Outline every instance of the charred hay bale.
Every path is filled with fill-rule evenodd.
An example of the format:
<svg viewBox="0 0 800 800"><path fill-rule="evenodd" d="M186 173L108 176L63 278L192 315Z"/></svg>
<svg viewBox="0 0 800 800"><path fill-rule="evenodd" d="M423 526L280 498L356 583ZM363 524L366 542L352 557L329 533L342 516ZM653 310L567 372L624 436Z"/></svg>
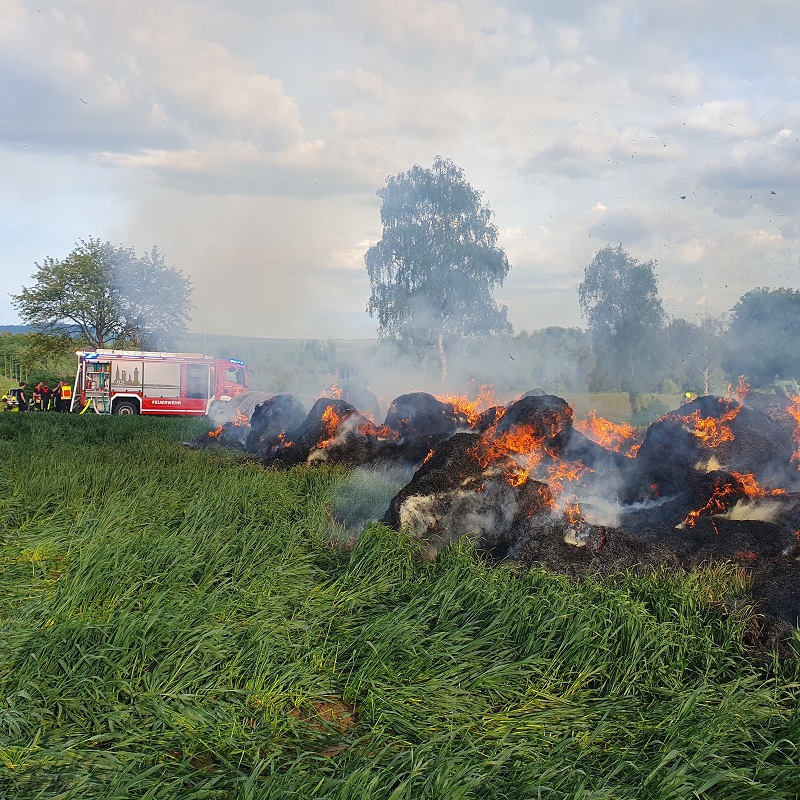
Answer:
<svg viewBox="0 0 800 800"><path fill-rule="evenodd" d="M422 464L431 453L437 449L442 442L450 438L451 434L442 434L426 436L399 436L383 440L374 457L372 465L378 467L412 469Z"/></svg>
<svg viewBox="0 0 800 800"><path fill-rule="evenodd" d="M353 406L340 399L320 398L314 404L305 419L296 430L288 432L283 441L263 453L261 459L266 465L288 467L305 463L312 452L334 437L337 429L342 421L356 412Z"/></svg>
<svg viewBox="0 0 800 800"><path fill-rule="evenodd" d="M449 435L455 433L459 428L464 429L468 427L468 422L464 415L455 411L452 404L440 401L434 396L424 392L413 392L396 397L390 405L385 420L385 425L396 431L402 436L427 436L444 434Z"/></svg>
<svg viewBox="0 0 800 800"><path fill-rule="evenodd" d="M210 403L207 415L214 425L223 425L234 420L234 418L244 416L249 420L256 405L270 397L272 393L257 391L248 391L227 401L214 400Z"/></svg>
<svg viewBox="0 0 800 800"><path fill-rule="evenodd" d="M624 506L619 516L619 526L639 539L649 540L662 538L684 522L689 514L707 506L711 498L718 495L721 486L731 486L725 497L731 505L747 496L740 483L728 473L719 471L705 472L692 468L681 473L681 482L675 475L670 478L676 482L674 486L670 485L672 491L661 495L660 490L667 481L649 486ZM711 515L710 505L705 516Z"/></svg>
<svg viewBox="0 0 800 800"><path fill-rule="evenodd" d="M250 429L245 415L240 415L232 421L220 424L214 429L197 437L183 446L193 449L203 449L209 447L222 447L239 450L244 450L247 437Z"/></svg>
<svg viewBox="0 0 800 800"><path fill-rule="evenodd" d="M689 569L714 563L734 563L749 575L752 582L751 598L745 601L753 604L756 615L753 624L757 630L751 631L752 644L766 651L783 646L792 633L788 625L800 628L800 540L796 547L784 545L795 536L783 524L751 520L737 520L724 517L701 518L693 528L664 528L659 537L644 539L629 535L629 531L614 527L599 527L580 521L576 523L554 515L540 514L529 519L522 529L516 532L517 542L508 555L526 567L538 566L579 579L589 575L604 575L655 568Z"/></svg>
<svg viewBox="0 0 800 800"><path fill-rule="evenodd" d="M355 467L368 465L390 444L380 437L372 421L357 412L353 412L342 419L328 439L320 441L311 450L307 458L307 464L324 463Z"/></svg>
<svg viewBox="0 0 800 800"><path fill-rule="evenodd" d="M627 571L638 571L663 566L677 568L681 561L670 547L661 542L645 542L635 539L622 529L598 526L583 522L572 522L554 515L539 515L532 518L517 533L517 542L508 555L515 561L527 567L542 566L556 573L567 575L574 579L580 579L590 575L607 575Z"/></svg>
<svg viewBox="0 0 800 800"><path fill-rule="evenodd" d="M788 543L788 538L775 523L755 519L737 520L718 515L713 517L700 518L692 528L676 529L667 536L687 567L692 567L705 563L731 561L752 569L770 560L781 556Z"/></svg>
<svg viewBox="0 0 800 800"><path fill-rule="evenodd" d="M787 440L791 440L796 431L798 423L789 411L793 398L788 396L782 391L777 391L769 394L751 391L744 400L744 405L748 408L762 413L768 416L773 422L777 424Z"/></svg>
<svg viewBox="0 0 800 800"><path fill-rule="evenodd" d="M458 433L442 442L435 450L429 453L429 457L415 473L411 481L400 493L398 497L413 493L424 494L445 491L458 487L465 478L479 476L483 469L476 455L477 435L470 433Z"/></svg>
<svg viewBox="0 0 800 800"><path fill-rule="evenodd" d="M466 535L470 536L482 550L489 552L506 551L510 545L509 536L521 519L551 506L552 498L547 485L527 479L516 486L511 484L503 467L513 468L514 464L494 464L485 470L474 453L478 436L470 433L459 433L441 443L429 459L419 468L410 482L393 499L382 521L396 528L404 527L414 536L426 541L426 555L433 558L440 549Z"/></svg>
<svg viewBox="0 0 800 800"><path fill-rule="evenodd" d="M797 556L800 551L794 532L789 531L778 516L776 523L755 519L733 519L719 515L713 517L703 517L691 528L664 530L658 539L645 542L648 546L658 544L674 553L682 567L689 569L711 563L732 563L744 570L752 582L751 594L757 612L778 617L796 627L800 626L800 561Z"/></svg>
<svg viewBox="0 0 800 800"><path fill-rule="evenodd" d="M750 473L759 478L768 479L773 476L784 476L793 455L793 444L786 437L780 425L764 413L747 407L727 398L709 396L700 398L666 415L678 421L695 436L708 459L713 459L725 469L731 472ZM719 421L719 434L711 435L706 431L698 431L697 427L709 419Z"/></svg>
<svg viewBox="0 0 800 800"><path fill-rule="evenodd" d="M380 408L377 396L367 389L362 387L351 387L343 389L341 399L353 406L359 412L364 416L375 422L378 421L380 414Z"/></svg>
<svg viewBox="0 0 800 800"><path fill-rule="evenodd" d="M791 478L792 443L779 424L763 413L743 406L735 400L712 396L699 398L664 416L650 426L630 470L625 502L634 502L652 497L653 489L661 497L684 492L686 486L694 483L694 473L717 470L754 475L757 481L779 485Z"/></svg>
<svg viewBox="0 0 800 800"><path fill-rule="evenodd" d="M246 442L246 449L250 452L257 454L267 452L275 446L282 446L288 433L297 429L306 419L306 411L302 404L293 394L274 394L256 405L250 417L250 429Z"/></svg>
<svg viewBox="0 0 800 800"><path fill-rule="evenodd" d="M507 406L505 412L490 432L494 438L513 433L515 429L524 428L529 429L537 438L541 438L542 444L548 451L559 454L569 441L572 431L572 409L566 401L554 395L527 395Z"/></svg>
<svg viewBox="0 0 800 800"><path fill-rule="evenodd" d="M188 449L195 450L200 450L208 448L223 447L231 447L238 450L241 446L237 438L228 443L224 435L226 427L222 424L220 424L214 429L199 435L190 441L183 442L182 446Z"/></svg>
<svg viewBox="0 0 800 800"><path fill-rule="evenodd" d="M780 501L780 510L776 517L775 521L782 529L791 535L787 547L786 554L800 557L800 492L787 492L784 498L775 497L775 501Z"/></svg>
<svg viewBox="0 0 800 800"><path fill-rule="evenodd" d="M627 486L621 494L622 503L629 504L682 494L686 487L693 485L693 480L698 473L697 465L702 459L703 449L697 438L683 427L679 421L670 417L665 417L649 426L641 447L628 468Z"/></svg>

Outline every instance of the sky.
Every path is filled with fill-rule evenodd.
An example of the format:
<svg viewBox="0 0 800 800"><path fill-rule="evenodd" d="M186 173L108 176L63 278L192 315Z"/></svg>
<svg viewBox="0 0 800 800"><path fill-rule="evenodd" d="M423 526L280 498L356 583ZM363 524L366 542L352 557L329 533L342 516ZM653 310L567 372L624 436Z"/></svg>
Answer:
<svg viewBox="0 0 800 800"><path fill-rule="evenodd" d="M92 237L144 251L156 245L195 285L191 331L282 338L373 338L378 324L365 313L370 291L363 253L382 236L378 191L389 177L442 156L454 160L491 209L512 271L494 297L506 306L515 331L582 324L576 291L586 267L602 246L620 244L637 260L656 260L660 294L667 314L695 321L729 312L742 294L756 287L800 288L800 7L798 0L610 0L463 0L456 2L401 0L136 0L0 0L0 325L20 323L9 296L32 284L37 262L65 257L79 240Z"/></svg>

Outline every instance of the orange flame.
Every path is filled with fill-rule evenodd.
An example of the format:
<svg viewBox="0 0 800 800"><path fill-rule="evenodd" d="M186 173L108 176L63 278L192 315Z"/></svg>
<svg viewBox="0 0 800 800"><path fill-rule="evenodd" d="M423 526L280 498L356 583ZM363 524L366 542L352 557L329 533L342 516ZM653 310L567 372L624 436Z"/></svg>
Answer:
<svg viewBox="0 0 800 800"><path fill-rule="evenodd" d="M208 436L212 438L216 438L222 434L224 429L223 425L219 425L215 430L209 431Z"/></svg>
<svg viewBox="0 0 800 800"><path fill-rule="evenodd" d="M324 428L322 436L315 447L322 449L328 447L337 436L341 425L344 421L350 418L350 414L339 414L334 407L329 405L325 409L321 418ZM384 425L378 426L370 419L363 419L362 423L357 426L353 426L353 430L358 434L365 437L374 437L380 441L393 441L400 438L400 434L392 428ZM354 418L353 422L362 418L359 416Z"/></svg>
<svg viewBox="0 0 800 800"><path fill-rule="evenodd" d="M690 512L682 523L687 527L693 527L701 516L712 516L725 513L730 509L731 505L743 495L749 499L786 495L786 490L781 488L771 489L765 489L760 486L752 474L747 474L731 472L732 481L726 482L718 481L710 498L702 508Z"/></svg>
<svg viewBox="0 0 800 800"><path fill-rule="evenodd" d="M635 427L629 423L614 423L597 415L597 410L592 410L586 420L579 420L574 423L574 427L593 441L605 448L616 452L620 452L633 459L641 445L635 440L639 433Z"/></svg>
<svg viewBox="0 0 800 800"><path fill-rule="evenodd" d="M574 498L570 498L566 502L563 514L565 522L572 525L585 522L582 512L578 503Z"/></svg>
<svg viewBox="0 0 800 800"><path fill-rule="evenodd" d="M736 398L742 404L750 391L750 385L746 381L744 375L738 375L738 383L735 389L729 383L727 390L728 396Z"/></svg>
<svg viewBox="0 0 800 800"><path fill-rule="evenodd" d="M792 458L798 462L798 469L800 469L800 396L792 396L792 401L787 408L787 412L796 420L796 426L793 435L797 448Z"/></svg>
<svg viewBox="0 0 800 800"><path fill-rule="evenodd" d="M734 440L734 435L727 423L735 419L743 407L739 404L733 405L728 401L720 399L720 406L728 405L727 409L721 412L718 418L710 417L702 417L700 408L690 414L684 416L676 412L673 416L680 421L684 428L709 447L715 448L725 442Z"/></svg>
<svg viewBox="0 0 800 800"><path fill-rule="evenodd" d="M342 398L343 390L337 386L337 382L334 382L331 387L327 390L327 394L333 399L337 399L337 400Z"/></svg>
<svg viewBox="0 0 800 800"><path fill-rule="evenodd" d="M495 461L510 461L505 470L505 479L513 486L520 486L535 474L535 470L546 457L555 461L557 457L548 445L549 441L556 437L563 429L566 420L559 416L552 418L543 426L537 426L527 423L512 424L508 429L498 434L498 426L505 413L505 409L501 409L496 420L471 451L473 455L484 469ZM564 473L553 473L565 477L570 470L564 466Z"/></svg>
<svg viewBox="0 0 800 800"><path fill-rule="evenodd" d="M753 474L746 474L735 472L731 473L735 480L739 482L741 489L747 497L755 498L756 497L765 497L783 495L787 493L784 488L766 489L759 486Z"/></svg>
<svg viewBox="0 0 800 800"><path fill-rule="evenodd" d="M491 463L510 455L521 459L524 464L529 470L537 464L547 453L544 446L545 438L528 425L514 425L510 429L495 437L483 437L478 445L474 448L473 453L484 469Z"/></svg>
<svg viewBox="0 0 800 800"><path fill-rule="evenodd" d="M504 477L511 486L516 487L521 486L527 482L530 476L530 470L520 466L516 465L505 472Z"/></svg>
<svg viewBox="0 0 800 800"><path fill-rule="evenodd" d="M372 420L368 419L357 428L359 434L363 436L373 436L381 441L391 440L397 440L401 435L392 428L386 425L376 426Z"/></svg>
<svg viewBox="0 0 800 800"><path fill-rule="evenodd" d="M577 481L587 472L595 471L583 465L572 462L561 461L548 467L547 474L547 481L554 498L559 496L564 492L565 483Z"/></svg>
<svg viewBox="0 0 800 800"><path fill-rule="evenodd" d="M499 404L493 393L493 387L489 385L482 385L478 391L476 399L471 401L464 395L446 395L436 396L436 399L443 403L450 404L453 408L455 413L459 413L464 415L471 426L475 425L481 414L489 408Z"/></svg>
<svg viewBox="0 0 800 800"><path fill-rule="evenodd" d="M326 438L319 440L316 446L319 450L328 447L336 435L338 429L345 417L339 415L333 406L329 405L325 409L321 417L321 421L325 429L323 436Z"/></svg>
<svg viewBox="0 0 800 800"><path fill-rule="evenodd" d="M249 428L250 424L248 415L242 412L241 409L237 408L236 413L231 423L234 426L245 426Z"/></svg>

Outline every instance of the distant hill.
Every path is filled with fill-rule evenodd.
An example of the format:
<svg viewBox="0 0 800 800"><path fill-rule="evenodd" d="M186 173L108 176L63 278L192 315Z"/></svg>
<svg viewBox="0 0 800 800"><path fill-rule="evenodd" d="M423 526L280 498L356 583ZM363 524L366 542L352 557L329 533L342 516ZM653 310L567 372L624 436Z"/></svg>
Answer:
<svg viewBox="0 0 800 800"><path fill-rule="evenodd" d="M31 331L32 327L28 325L4 325L0 327L0 333L19 334L27 333Z"/></svg>

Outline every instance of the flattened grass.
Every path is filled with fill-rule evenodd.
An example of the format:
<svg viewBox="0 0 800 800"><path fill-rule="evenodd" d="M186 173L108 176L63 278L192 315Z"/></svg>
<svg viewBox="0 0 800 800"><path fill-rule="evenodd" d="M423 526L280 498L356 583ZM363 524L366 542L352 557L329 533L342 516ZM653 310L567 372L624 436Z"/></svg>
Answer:
<svg viewBox="0 0 800 800"><path fill-rule="evenodd" d="M188 451L178 445L203 429L196 421L9 414L0 427L0 796L25 798L742 798L797 798L800 794L798 667L754 662L742 645L749 611L723 612L726 600L743 592L743 577L733 568L717 568L687 575L653 574L574 583L539 569L523 574L486 566L466 545L451 549L433 563L420 562L416 542L374 523L348 551L327 540L329 500L347 474L328 468L270 472L215 451Z"/></svg>

